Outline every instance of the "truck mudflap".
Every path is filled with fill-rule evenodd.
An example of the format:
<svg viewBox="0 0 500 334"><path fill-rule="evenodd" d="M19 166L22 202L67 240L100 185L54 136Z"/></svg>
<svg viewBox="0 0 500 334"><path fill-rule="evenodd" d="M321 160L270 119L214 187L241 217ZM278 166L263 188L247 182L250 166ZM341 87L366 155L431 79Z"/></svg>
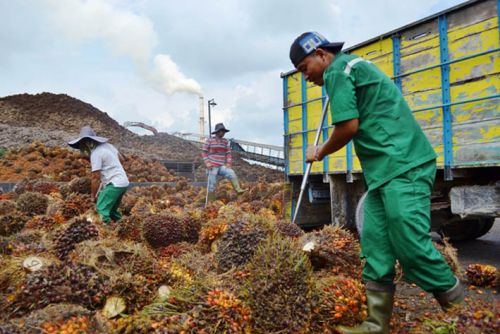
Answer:
<svg viewBox="0 0 500 334"><path fill-rule="evenodd" d="M479 186L480 185L452 187L449 194L451 205L451 212L463 218L470 216L481 216L496 217L500 216L500 184L498 181L495 185Z"/></svg>

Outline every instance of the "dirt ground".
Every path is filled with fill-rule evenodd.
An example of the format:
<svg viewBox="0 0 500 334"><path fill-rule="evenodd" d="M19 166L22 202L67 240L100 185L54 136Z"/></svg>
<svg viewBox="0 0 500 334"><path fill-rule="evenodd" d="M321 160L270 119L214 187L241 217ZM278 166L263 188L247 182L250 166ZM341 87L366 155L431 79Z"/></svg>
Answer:
<svg viewBox="0 0 500 334"><path fill-rule="evenodd" d="M480 263L492 265L500 269L500 219L497 218L491 230L484 236L475 240L455 244L454 246L457 248L460 262L464 266L473 263Z"/></svg>

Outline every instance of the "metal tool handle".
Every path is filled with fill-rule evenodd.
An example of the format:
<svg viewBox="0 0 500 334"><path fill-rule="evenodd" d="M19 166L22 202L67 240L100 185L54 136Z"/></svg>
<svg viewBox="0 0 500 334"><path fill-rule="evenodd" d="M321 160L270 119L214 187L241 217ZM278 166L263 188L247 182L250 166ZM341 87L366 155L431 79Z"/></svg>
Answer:
<svg viewBox="0 0 500 334"><path fill-rule="evenodd" d="M308 162L306 168L306 170L304 174L302 182L299 196L293 217L292 223L295 223L299 210L302 199L307 183L308 178L312 167L312 162ZM315 138L314 143L315 146L318 145L321 132L325 119L327 112L329 102L329 98L327 95L325 102L322 113L321 121L317 129Z"/></svg>

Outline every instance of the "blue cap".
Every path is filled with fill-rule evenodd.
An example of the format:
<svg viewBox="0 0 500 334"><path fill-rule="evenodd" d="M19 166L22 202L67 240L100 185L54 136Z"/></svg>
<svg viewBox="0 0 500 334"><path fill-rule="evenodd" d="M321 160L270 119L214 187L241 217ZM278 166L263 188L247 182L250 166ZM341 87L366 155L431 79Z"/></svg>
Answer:
<svg viewBox="0 0 500 334"><path fill-rule="evenodd" d="M295 39L291 46L290 51L290 59L294 66L297 68L301 61L307 56L315 51L316 49L321 48L334 53L338 53L342 48L345 42L330 42L322 35L316 32L305 32Z"/></svg>

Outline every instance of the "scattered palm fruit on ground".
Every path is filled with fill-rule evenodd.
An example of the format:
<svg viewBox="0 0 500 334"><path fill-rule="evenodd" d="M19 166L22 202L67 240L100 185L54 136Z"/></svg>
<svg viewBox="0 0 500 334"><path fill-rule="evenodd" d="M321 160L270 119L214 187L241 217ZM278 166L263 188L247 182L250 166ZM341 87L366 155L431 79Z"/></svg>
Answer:
<svg viewBox="0 0 500 334"><path fill-rule="evenodd" d="M45 332L130 333L254 333L258 334L271 333L332 333L336 324L350 325L361 321L365 315L363 287L360 278L359 242L354 235L343 228L328 226L321 230L306 233L284 217L284 199L286 187L282 184L246 183L248 192L237 198L229 182L220 182L217 190L218 200L204 207L206 190L184 183L171 186L133 187L124 197L124 219L105 226L96 215L88 194L89 178L84 175L70 183L55 183L49 180L26 179L12 192L0 195L0 223L0 267L0 333L30 333L31 328L39 328L37 334ZM469 305L462 315L453 318L444 316L430 294L421 291L402 280L399 284L391 333L432 333L432 326L439 324L469 332L493 333L496 328L491 313L494 304L489 301ZM37 206L29 206L22 212L18 207L19 197L31 193L47 198L46 212L37 213ZM109 300L121 300L124 304L112 316L104 311ZM22 263L42 258L41 269L32 271ZM468 295L485 297L489 292L476 287ZM64 313L62 307L73 311Z"/></svg>
<svg viewBox="0 0 500 334"><path fill-rule="evenodd" d="M495 266L480 264L469 264L466 269L466 273L469 284L474 286L481 287L493 286L497 278L500 274L497 268L493 267Z"/></svg>

